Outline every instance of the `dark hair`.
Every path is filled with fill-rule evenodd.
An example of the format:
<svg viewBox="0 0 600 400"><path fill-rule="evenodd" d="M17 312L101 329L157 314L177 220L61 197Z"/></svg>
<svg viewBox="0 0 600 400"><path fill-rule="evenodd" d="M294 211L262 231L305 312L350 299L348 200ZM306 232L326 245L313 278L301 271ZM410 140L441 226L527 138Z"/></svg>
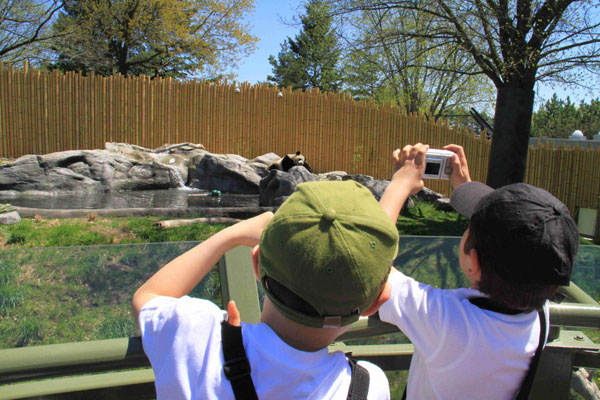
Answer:
<svg viewBox="0 0 600 400"><path fill-rule="evenodd" d="M271 293L274 296L282 303L289 307L306 315L316 317L320 316L319 312L311 305L306 301L294 293L277 281L265 275L263 284Z"/></svg>
<svg viewBox="0 0 600 400"><path fill-rule="evenodd" d="M541 308L544 304L546 300L550 299L557 289L559 285L551 285L530 283L512 282L508 282L498 275L496 271L499 267L495 258L486 256L486 250L477 239L477 232L475 232L474 226L470 223L469 230L464 245L464 252L468 255L472 249L476 249L478 253L481 270L481 278L478 284L478 289L483 293L489 295L492 299L513 309L524 310L531 310Z"/></svg>
<svg viewBox="0 0 600 400"><path fill-rule="evenodd" d="M298 311L306 315L316 317L320 317L321 315L312 305L302 298L271 277L265 275L263 279L263 285L271 294L273 296L282 303L296 311ZM381 283L381 289L383 289L391 271L391 265ZM358 310L361 312L365 310Z"/></svg>

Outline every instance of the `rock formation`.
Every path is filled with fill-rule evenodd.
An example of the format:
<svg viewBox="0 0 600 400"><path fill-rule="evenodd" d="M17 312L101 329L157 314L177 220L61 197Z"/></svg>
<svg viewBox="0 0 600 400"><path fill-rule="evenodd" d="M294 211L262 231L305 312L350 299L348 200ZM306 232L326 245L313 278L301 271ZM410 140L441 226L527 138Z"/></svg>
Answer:
<svg viewBox="0 0 600 400"><path fill-rule="evenodd" d="M293 192L299 183L317 180L354 180L366 186L378 201L389 183L387 180L378 180L366 175L349 175L341 170L316 175L299 165L286 172L266 169L270 163L280 158L276 153L270 153L251 159L231 154L212 154L201 145L186 143L165 146L152 150L133 145L120 143L107 143L104 150L74 150L41 155L27 155L10 162L0 164L0 191L7 193L31 192L52 193L103 191L127 191L169 189L185 187L232 194L259 195L259 206L278 206ZM443 201L443 196L425 189L419 196L425 200Z"/></svg>

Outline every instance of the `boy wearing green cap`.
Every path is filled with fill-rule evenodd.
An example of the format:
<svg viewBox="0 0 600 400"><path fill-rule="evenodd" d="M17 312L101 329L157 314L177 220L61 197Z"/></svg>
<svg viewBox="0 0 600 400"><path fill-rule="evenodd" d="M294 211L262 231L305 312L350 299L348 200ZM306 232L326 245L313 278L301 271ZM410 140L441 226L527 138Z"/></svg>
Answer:
<svg viewBox="0 0 600 400"><path fill-rule="evenodd" d="M398 230L367 188L353 181L335 182L303 182L275 214L267 213L229 227L167 264L137 290L133 298L133 307L138 319L145 351L155 372L158 398L234 399L234 391L255 392L260 399L339 399L354 398L389 399L388 383L383 371L374 365L363 361L354 366L341 351L328 354L328 346L362 315L373 314L389 295L387 279L398 245ZM242 324L243 353L229 357L230 344L222 345L228 331L225 312L209 301L191 298L187 295L229 249L241 245L253 247L251 254L255 273L266 294L259 324ZM251 379L247 389L240 389L235 378L241 365L246 369L249 361ZM230 363L231 358L243 361Z"/></svg>
<svg viewBox="0 0 600 400"><path fill-rule="evenodd" d="M471 181L464 151L459 145L449 145L443 148L454 152L453 161L451 206L471 221L459 244L459 264L471 287L454 290L442 290L418 282L395 270L390 275L391 297L379 310L380 319L398 326L413 343L415 350L411 363L405 396L410 399L515 399L526 398L533 379L534 366L547 338L548 314L548 300L560 285L568 285L578 245L577 227L566 206L545 190L521 183L509 185L495 190L483 184ZM410 163L413 168L412 188L423 187L422 176L425 166L426 145L419 144L394 151L394 168ZM405 181L394 176L380 203L394 222L398 214L406 198Z"/></svg>

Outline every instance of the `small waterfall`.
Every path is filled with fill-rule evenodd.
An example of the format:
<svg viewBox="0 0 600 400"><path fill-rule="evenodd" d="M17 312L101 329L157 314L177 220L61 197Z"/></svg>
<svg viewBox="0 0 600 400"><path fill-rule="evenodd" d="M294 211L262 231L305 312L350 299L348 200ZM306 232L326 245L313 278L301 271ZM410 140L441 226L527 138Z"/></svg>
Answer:
<svg viewBox="0 0 600 400"><path fill-rule="evenodd" d="M176 167L169 165L167 165L170 171L169 175L170 175L171 180L175 182L176 184L176 188L180 190L193 190L193 189L186 186L186 183L183 178L181 171Z"/></svg>

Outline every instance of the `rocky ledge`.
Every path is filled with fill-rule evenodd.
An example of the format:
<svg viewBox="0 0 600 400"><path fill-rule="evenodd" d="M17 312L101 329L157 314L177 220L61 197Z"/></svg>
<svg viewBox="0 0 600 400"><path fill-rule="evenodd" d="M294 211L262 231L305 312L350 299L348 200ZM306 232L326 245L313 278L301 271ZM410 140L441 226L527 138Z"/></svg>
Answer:
<svg viewBox="0 0 600 400"><path fill-rule="evenodd" d="M355 180L368 187L378 201L389 183L387 180L378 180L366 175L350 175L342 171L315 174L300 166L292 167L289 171L269 170L268 166L281 157L272 152L252 159L230 154L212 154L201 145L186 143L165 146L152 150L124 143L107 143L104 150L77 150L38 155L27 155L0 165L0 192L34 192L53 193L98 191L174 189L184 187L234 194L259 195L259 206L279 206L294 190L298 183L319 180ZM443 210L449 206L440 194L425 189L416 196L437 203Z"/></svg>

